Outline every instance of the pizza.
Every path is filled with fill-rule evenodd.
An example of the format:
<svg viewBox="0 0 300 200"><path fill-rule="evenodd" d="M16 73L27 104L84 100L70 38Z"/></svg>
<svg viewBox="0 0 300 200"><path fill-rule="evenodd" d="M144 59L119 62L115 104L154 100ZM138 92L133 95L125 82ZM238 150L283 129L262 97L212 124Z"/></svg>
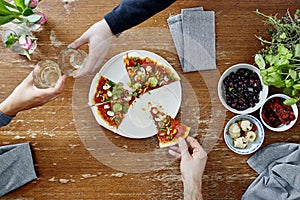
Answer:
<svg viewBox="0 0 300 200"><path fill-rule="evenodd" d="M130 98L135 95L134 93L127 90L122 86L125 85L121 82L119 82L117 83L101 75L99 78L96 91L94 95L94 104L99 104L101 103L119 99L120 98Z"/></svg>
<svg viewBox="0 0 300 200"><path fill-rule="evenodd" d="M115 82L100 74L97 83L96 90L93 94L93 107L98 109L94 109L102 121L115 131L117 131L131 106L133 106L134 102L144 94L161 87L180 80L177 74L170 68L148 57L130 56L127 53L123 59L124 66L130 81L127 84L128 87L124 88L124 83L120 82ZM151 111L152 116L158 131L156 135L159 141L159 145L161 148L173 145L178 143L178 137L187 137L190 129L189 127L182 124L178 121L174 119L169 115L165 114L162 112L154 112L156 108L152 108ZM158 115L162 115L163 119L157 121Z"/></svg>
<svg viewBox="0 0 300 200"><path fill-rule="evenodd" d="M157 134L156 134L158 139L160 148L168 147L174 145L178 144L178 138L181 137L185 138L188 136L190 129L191 128L187 126L182 124L181 123L180 121L176 120L169 115L163 112L157 107L151 107L150 112L154 121L157 130Z"/></svg>
<svg viewBox="0 0 300 200"><path fill-rule="evenodd" d="M148 57L143 58L135 56L129 56L128 52L124 58L125 67L129 77L131 81L127 84L131 87L136 91L139 96L151 90L158 88L176 81L181 79L173 73L171 69Z"/></svg>
<svg viewBox="0 0 300 200"><path fill-rule="evenodd" d="M133 102L134 101L134 97L130 97L132 98L118 98L118 99L102 103L98 105L97 106L98 113L99 115L107 125L108 125L115 128L116 129L118 129L119 126L127 113L130 106Z"/></svg>

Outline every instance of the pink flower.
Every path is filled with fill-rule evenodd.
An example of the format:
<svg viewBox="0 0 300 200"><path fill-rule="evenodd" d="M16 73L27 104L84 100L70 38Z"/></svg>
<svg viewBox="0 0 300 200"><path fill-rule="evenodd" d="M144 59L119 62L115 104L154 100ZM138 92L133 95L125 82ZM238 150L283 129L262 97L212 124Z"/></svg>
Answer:
<svg viewBox="0 0 300 200"><path fill-rule="evenodd" d="M22 49L23 48L25 50L30 50L31 47L33 43L32 39L24 34L22 34L19 39L19 43Z"/></svg>
<svg viewBox="0 0 300 200"><path fill-rule="evenodd" d="M36 12L34 13L41 16L41 19L36 23L41 25L45 23L46 23L48 19L46 15L44 13L38 12Z"/></svg>
<svg viewBox="0 0 300 200"><path fill-rule="evenodd" d="M31 0L29 6L30 8L34 8L37 7L37 6L39 2L39 0Z"/></svg>

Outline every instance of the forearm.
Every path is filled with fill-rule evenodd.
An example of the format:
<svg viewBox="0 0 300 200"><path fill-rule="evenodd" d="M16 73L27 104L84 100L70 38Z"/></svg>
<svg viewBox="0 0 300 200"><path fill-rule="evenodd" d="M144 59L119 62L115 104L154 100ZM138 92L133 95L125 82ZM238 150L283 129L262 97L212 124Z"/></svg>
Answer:
<svg viewBox="0 0 300 200"><path fill-rule="evenodd" d="M199 184L188 183L184 183L184 200L201 200L203 199L202 195L202 191L201 187L202 187L201 183Z"/></svg>
<svg viewBox="0 0 300 200"><path fill-rule="evenodd" d="M15 106L6 99L7 100L5 100L1 103L0 104L0 111L4 114L8 116L12 116L12 117L14 116L19 112Z"/></svg>
<svg viewBox="0 0 300 200"><path fill-rule="evenodd" d="M5 126L10 123L10 122L13 118L15 115L12 114L13 115L8 115L11 114L8 109L5 105L4 107L3 101L0 105L0 127Z"/></svg>
<svg viewBox="0 0 300 200"><path fill-rule="evenodd" d="M115 35L120 33L132 27L137 25L142 22L171 5L172 3L176 1L177 0L122 0L120 4L104 17L110 27L112 31Z"/></svg>

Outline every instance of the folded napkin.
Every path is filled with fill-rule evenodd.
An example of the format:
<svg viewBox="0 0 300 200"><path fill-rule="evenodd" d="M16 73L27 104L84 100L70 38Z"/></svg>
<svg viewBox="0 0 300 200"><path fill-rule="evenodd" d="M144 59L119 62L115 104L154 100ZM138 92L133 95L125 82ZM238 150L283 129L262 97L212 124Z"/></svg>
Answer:
<svg viewBox="0 0 300 200"><path fill-rule="evenodd" d="M215 40L215 28L214 11L203 11L203 7L198 7L196 8L182 9L180 14L173 16L169 17L167 21L169 26L170 30L179 58L182 68L184 72L189 72L203 70L207 70L216 69L216 63Z"/></svg>
<svg viewBox="0 0 300 200"><path fill-rule="evenodd" d="M16 189L32 180L37 178L34 168L32 156L30 147L28 143L23 143L21 144L1 146L0 149L0 197L13 190Z"/></svg>
<svg viewBox="0 0 300 200"><path fill-rule="evenodd" d="M300 200L300 145L292 143L277 143L275 144L271 144L259 151L251 157L247 162L251 168L253 168L259 175L251 184L243 195L242 200L272 199L281 200Z"/></svg>

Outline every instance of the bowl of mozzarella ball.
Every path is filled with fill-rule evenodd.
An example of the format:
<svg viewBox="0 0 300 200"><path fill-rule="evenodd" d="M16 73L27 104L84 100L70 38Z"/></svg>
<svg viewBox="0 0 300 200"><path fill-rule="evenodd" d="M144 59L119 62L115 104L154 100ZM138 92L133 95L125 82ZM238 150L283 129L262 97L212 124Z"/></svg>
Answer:
<svg viewBox="0 0 300 200"><path fill-rule="evenodd" d="M247 155L245 154L250 154L254 152L259 149L263 142L264 138L264 129L261 123L258 119L251 115L237 115L232 118L228 122L225 127L224 132L224 139L229 149L238 154Z"/></svg>

